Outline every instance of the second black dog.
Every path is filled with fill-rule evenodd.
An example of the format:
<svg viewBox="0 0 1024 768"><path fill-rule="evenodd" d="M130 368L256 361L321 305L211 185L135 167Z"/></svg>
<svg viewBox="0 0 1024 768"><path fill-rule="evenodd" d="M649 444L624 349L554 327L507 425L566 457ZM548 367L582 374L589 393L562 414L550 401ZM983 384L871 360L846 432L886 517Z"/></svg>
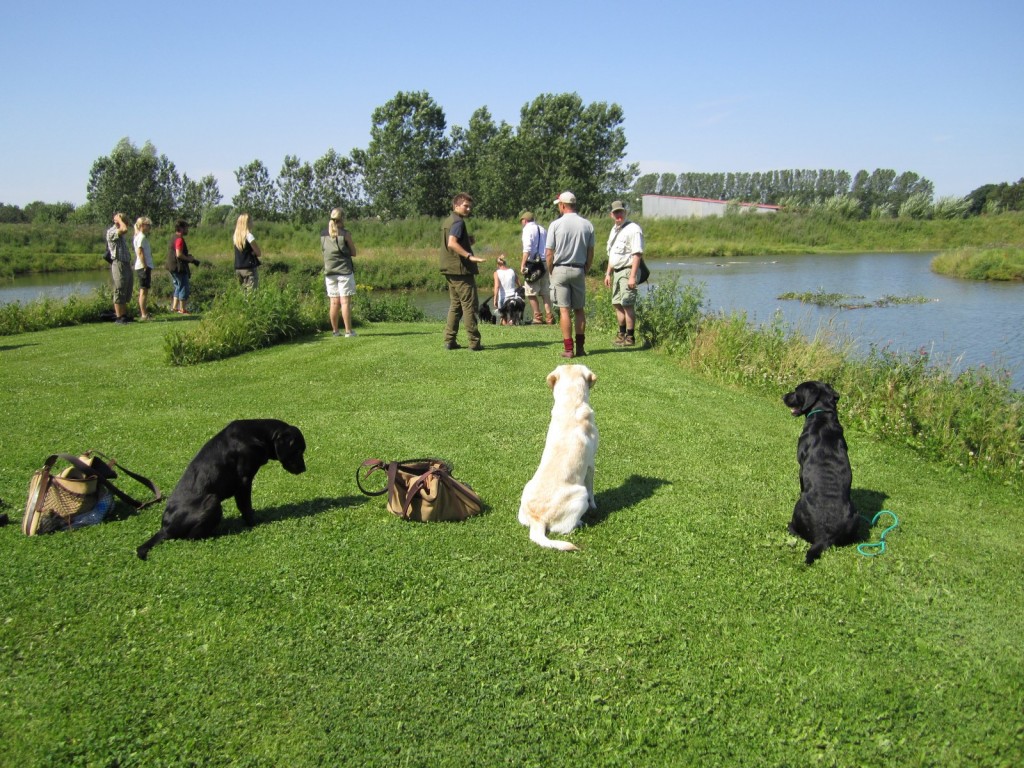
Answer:
<svg viewBox="0 0 1024 768"><path fill-rule="evenodd" d="M188 465L169 498L163 515L161 529L136 550L138 557L145 560L150 549L166 539L201 539L212 535L223 518L222 501L233 497L245 523L250 526L256 524L251 499L252 482L259 469L270 460L278 460L289 473L300 474L306 470L304 461L305 441L300 429L279 420L234 420L204 445Z"/></svg>
<svg viewBox="0 0 1024 768"><path fill-rule="evenodd" d="M798 441L797 456L800 467L800 497L795 505L789 531L812 544L806 556L806 564L812 564L829 546L848 544L856 539L859 529L859 520L851 499L852 471L843 430L838 417L836 405L840 397L827 383L807 380L781 398L795 416L805 416L805 423Z"/></svg>

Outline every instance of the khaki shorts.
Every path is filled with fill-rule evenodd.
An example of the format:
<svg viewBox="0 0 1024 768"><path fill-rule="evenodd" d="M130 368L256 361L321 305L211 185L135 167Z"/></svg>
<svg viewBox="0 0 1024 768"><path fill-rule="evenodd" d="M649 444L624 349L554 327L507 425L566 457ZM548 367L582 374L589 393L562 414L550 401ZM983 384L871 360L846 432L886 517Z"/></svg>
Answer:
<svg viewBox="0 0 1024 768"><path fill-rule="evenodd" d="M556 266L552 269L551 280L551 295L553 306L560 308L583 309L585 305L586 285L584 269L580 267Z"/></svg>
<svg viewBox="0 0 1024 768"><path fill-rule="evenodd" d="M113 302L116 304L126 304L131 300L134 284L134 271L130 263L116 260L111 263L111 272L113 284Z"/></svg>
<svg viewBox="0 0 1024 768"><path fill-rule="evenodd" d="M542 297L545 301L549 301L550 285L549 275L545 271L545 274L531 283L524 281L525 295L527 298L534 297Z"/></svg>
<svg viewBox="0 0 1024 768"><path fill-rule="evenodd" d="M612 304L622 306L634 306L636 302L638 292L636 288L630 290L628 286L631 269L627 268L613 272L612 291Z"/></svg>

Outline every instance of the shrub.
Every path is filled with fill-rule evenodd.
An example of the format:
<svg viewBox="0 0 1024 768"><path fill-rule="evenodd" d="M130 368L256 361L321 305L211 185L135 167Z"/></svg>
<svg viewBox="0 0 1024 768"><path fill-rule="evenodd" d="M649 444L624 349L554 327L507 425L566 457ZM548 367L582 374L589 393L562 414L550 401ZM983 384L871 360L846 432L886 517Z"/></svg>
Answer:
<svg viewBox="0 0 1024 768"><path fill-rule="evenodd" d="M261 286L259 290L251 294L245 294L239 290L229 291L218 298L200 320L184 329L171 331L165 338L166 360L173 365L185 365L225 358L317 331L323 321L317 318L311 302L302 302L297 291L279 289L273 286Z"/></svg>
<svg viewBox="0 0 1024 768"><path fill-rule="evenodd" d="M17 302L0 305L0 335L9 335L52 328L69 326L102 321L101 313L112 308L110 295L100 290L95 290L90 293L80 295L74 294L65 299L45 297L24 304Z"/></svg>

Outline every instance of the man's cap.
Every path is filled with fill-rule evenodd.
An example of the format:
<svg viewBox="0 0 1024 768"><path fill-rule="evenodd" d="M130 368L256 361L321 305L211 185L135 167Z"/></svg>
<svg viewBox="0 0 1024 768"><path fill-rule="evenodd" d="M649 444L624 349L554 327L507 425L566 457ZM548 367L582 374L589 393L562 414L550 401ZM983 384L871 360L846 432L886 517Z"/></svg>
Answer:
<svg viewBox="0 0 1024 768"><path fill-rule="evenodd" d="M534 214L531 211L525 210L519 214L519 220L521 221L525 220L531 222L535 220Z"/></svg>
<svg viewBox="0 0 1024 768"><path fill-rule="evenodd" d="M565 191L558 196L553 202L557 204L561 203L576 206L576 197L571 191Z"/></svg>
<svg viewBox="0 0 1024 768"><path fill-rule="evenodd" d="M622 201L617 200L612 203L611 208L611 212L613 213L617 211L625 211L627 210Z"/></svg>

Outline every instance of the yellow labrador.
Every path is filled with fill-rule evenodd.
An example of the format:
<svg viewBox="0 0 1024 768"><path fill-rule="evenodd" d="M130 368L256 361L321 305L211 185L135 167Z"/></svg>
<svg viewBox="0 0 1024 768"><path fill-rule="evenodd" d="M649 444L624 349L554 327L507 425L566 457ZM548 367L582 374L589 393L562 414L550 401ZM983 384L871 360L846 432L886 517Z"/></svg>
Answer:
<svg viewBox="0 0 1024 768"><path fill-rule="evenodd" d="M547 533L567 534L577 527L588 508L597 509L593 489L595 461L598 444L598 433L593 410L589 403L589 394L597 376L585 365L562 365L547 376L547 383L553 390L554 404L545 446L538 469L523 491L518 518L520 523L530 527L530 539L541 546L569 551L579 549L570 542L548 539Z"/></svg>

